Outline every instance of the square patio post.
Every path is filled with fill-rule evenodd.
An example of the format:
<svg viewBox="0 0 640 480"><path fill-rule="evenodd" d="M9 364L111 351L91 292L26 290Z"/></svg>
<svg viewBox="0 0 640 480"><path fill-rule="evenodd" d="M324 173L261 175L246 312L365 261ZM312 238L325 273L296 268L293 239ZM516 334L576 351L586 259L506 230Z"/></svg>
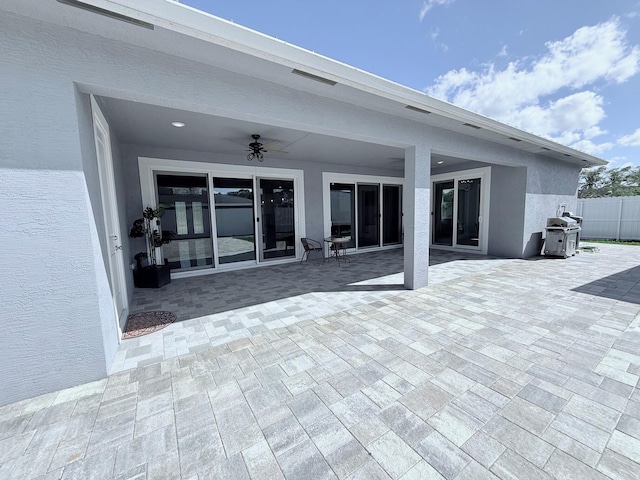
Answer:
<svg viewBox="0 0 640 480"><path fill-rule="evenodd" d="M405 149L403 202L404 220L404 286L408 289L417 289L428 285L430 211L430 162L431 152L427 145L419 145Z"/></svg>

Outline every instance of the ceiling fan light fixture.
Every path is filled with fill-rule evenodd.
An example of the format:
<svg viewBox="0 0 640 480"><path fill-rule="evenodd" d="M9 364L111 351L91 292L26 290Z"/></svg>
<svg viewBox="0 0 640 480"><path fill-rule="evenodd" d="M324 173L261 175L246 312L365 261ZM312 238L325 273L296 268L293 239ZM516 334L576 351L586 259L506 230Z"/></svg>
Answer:
<svg viewBox="0 0 640 480"><path fill-rule="evenodd" d="M253 134L252 137L254 141L249 144L249 152L250 152L247 156L247 160L250 161L256 159L260 162L264 162L264 156L263 154L267 152L263 147L263 145L260 141L259 143L260 135L256 134Z"/></svg>
<svg viewBox="0 0 640 480"><path fill-rule="evenodd" d="M247 160L250 161L256 159L260 162L262 162L264 161L264 157L262 153L263 152L253 153L254 152L247 154Z"/></svg>

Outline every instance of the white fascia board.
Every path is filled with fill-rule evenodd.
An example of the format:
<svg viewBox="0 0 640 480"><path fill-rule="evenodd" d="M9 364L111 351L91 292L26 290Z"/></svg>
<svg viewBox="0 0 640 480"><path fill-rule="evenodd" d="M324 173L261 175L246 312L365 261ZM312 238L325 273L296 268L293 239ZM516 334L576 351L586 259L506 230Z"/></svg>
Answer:
<svg viewBox="0 0 640 480"><path fill-rule="evenodd" d="M427 95L421 92L376 75L223 19L172 0L82 0L84 3L125 15L183 35L191 37L294 69L299 69L355 89L406 105L411 105L462 123L469 123L498 134L518 139L565 155L575 160L582 160L592 165L605 165L609 163L599 158L527 132ZM416 121L415 116L406 116Z"/></svg>

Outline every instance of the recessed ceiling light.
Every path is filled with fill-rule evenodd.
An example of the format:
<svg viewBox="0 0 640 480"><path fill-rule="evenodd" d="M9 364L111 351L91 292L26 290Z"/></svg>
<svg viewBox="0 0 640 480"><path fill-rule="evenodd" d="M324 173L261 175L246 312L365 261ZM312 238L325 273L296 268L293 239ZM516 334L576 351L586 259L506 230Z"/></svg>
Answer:
<svg viewBox="0 0 640 480"><path fill-rule="evenodd" d="M440 165L444 163L444 161L438 161L437 164Z"/></svg>
<svg viewBox="0 0 640 480"><path fill-rule="evenodd" d="M177 128L181 128L185 126L185 123L183 122L178 121L174 121L170 123L172 124L171 125Z"/></svg>

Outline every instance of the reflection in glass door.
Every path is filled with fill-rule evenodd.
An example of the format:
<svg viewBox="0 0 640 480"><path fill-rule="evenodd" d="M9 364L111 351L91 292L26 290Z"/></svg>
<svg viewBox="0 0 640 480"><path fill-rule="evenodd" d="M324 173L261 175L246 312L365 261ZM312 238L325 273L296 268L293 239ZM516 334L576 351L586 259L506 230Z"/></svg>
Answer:
<svg viewBox="0 0 640 480"><path fill-rule="evenodd" d="M380 213L379 190L379 185L358 184L358 248L380 246L379 236L380 230Z"/></svg>
<svg viewBox="0 0 640 480"><path fill-rule="evenodd" d="M468 179L458 180L457 185L457 226L456 245L479 247L480 211L480 202L481 178L472 178Z"/></svg>
<svg viewBox="0 0 640 480"><path fill-rule="evenodd" d="M395 185L383 185L383 245L387 245L400 244L402 240L402 203L401 186Z"/></svg>
<svg viewBox="0 0 640 480"><path fill-rule="evenodd" d="M438 182L434 184L434 194L435 198L433 204L433 210L432 214L434 219L433 232L433 244L438 245L449 246L453 246L453 222L454 200L454 182L452 181Z"/></svg>
<svg viewBox="0 0 640 480"><path fill-rule="evenodd" d="M290 180L263 179L258 179L260 198L260 213L258 229L260 233L260 260L264 260L295 256L295 225L294 182Z"/></svg>
<svg viewBox="0 0 640 480"><path fill-rule="evenodd" d="M213 263L213 259L209 207L209 199L206 175L195 176L191 175L174 175L158 174L156 178L159 203L168 205L162 218L162 229L173 231L175 235L172 242L163 246L163 253L171 269L194 269L210 267Z"/></svg>
<svg viewBox="0 0 640 480"><path fill-rule="evenodd" d="M344 237L351 237L351 240L346 244L346 248L355 248L355 185L351 184L331 183L330 188L331 216L331 236Z"/></svg>
<svg viewBox="0 0 640 480"><path fill-rule="evenodd" d="M222 264L255 260L253 184L252 179L213 178L215 214L217 235L217 249L218 263Z"/></svg>

